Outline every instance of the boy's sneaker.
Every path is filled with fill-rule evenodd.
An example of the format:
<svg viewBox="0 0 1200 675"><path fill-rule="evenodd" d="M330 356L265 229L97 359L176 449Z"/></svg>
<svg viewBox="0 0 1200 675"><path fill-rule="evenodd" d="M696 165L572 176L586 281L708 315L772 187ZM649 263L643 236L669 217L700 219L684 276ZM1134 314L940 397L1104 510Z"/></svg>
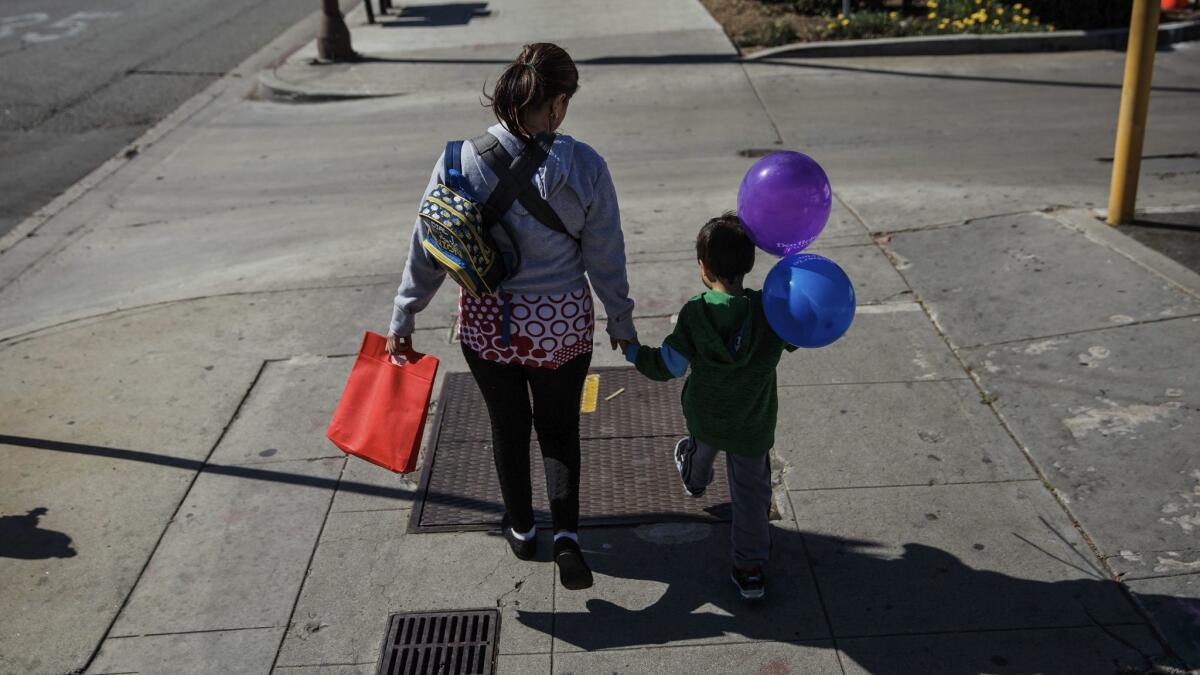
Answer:
<svg viewBox="0 0 1200 675"><path fill-rule="evenodd" d="M740 568L734 564L731 573L731 577L738 589L743 599L752 600L762 599L765 594L765 578L762 568L758 566L747 568Z"/></svg>
<svg viewBox="0 0 1200 675"><path fill-rule="evenodd" d="M689 486L688 482L692 472L692 459L696 449L696 445L691 437L685 437L678 441L674 450L674 461L682 482L685 494L692 497L702 497L706 490L706 486L694 489Z"/></svg>

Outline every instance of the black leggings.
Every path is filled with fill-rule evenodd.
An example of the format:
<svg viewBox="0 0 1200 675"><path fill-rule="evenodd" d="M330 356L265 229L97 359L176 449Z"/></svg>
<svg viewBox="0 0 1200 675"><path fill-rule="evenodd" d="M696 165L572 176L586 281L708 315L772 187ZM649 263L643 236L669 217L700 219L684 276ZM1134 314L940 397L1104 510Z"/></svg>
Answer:
<svg viewBox="0 0 1200 675"><path fill-rule="evenodd" d="M530 469L530 441L532 428L536 428L544 464L554 531L577 531L579 516L580 445L579 428L580 400L591 357L591 352L579 356L555 369L496 363L483 359L463 343L462 349L468 365L485 399L491 422L494 458L504 502L512 527L519 532L526 532L534 526Z"/></svg>

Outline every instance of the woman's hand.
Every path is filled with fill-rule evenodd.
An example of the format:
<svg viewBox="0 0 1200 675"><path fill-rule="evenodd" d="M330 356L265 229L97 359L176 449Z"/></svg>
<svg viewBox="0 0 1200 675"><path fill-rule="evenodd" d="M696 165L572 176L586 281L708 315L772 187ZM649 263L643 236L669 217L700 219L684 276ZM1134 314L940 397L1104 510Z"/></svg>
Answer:
<svg viewBox="0 0 1200 675"><path fill-rule="evenodd" d="M397 356L408 351L412 351L413 347L411 336L400 337L393 333L389 332L387 339L386 349L390 355Z"/></svg>

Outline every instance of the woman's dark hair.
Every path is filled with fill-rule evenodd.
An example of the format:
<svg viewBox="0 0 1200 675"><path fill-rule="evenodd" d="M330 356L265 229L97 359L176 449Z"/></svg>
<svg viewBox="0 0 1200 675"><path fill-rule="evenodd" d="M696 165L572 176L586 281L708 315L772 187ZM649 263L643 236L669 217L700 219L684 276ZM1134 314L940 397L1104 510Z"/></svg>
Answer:
<svg viewBox="0 0 1200 675"><path fill-rule="evenodd" d="M707 222L700 231L696 240L696 248L697 258L706 266L710 273L724 282L739 282L753 267L755 256L755 246L747 235L739 218L734 212L730 211Z"/></svg>
<svg viewBox="0 0 1200 675"><path fill-rule="evenodd" d="M520 54L503 72L497 80L492 95L484 94L487 106L492 109L497 119L511 132L523 138L529 138L533 136L524 125L522 117L527 110L539 107L561 94L565 94L568 99L578 90L578 73L575 63L565 50L553 43L535 43L524 46Z"/></svg>

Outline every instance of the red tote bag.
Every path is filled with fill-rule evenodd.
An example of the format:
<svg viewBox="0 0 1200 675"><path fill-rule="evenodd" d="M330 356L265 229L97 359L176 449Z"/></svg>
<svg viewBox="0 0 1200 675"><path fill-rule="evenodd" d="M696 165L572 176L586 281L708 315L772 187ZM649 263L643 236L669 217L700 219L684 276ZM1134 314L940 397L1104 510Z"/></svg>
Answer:
<svg viewBox="0 0 1200 675"><path fill-rule="evenodd" d="M431 355L407 352L403 366L392 363L386 349L386 339L378 334L367 332L343 393L327 431L327 437L341 450L398 473L410 473L416 468L422 436L439 360Z"/></svg>

